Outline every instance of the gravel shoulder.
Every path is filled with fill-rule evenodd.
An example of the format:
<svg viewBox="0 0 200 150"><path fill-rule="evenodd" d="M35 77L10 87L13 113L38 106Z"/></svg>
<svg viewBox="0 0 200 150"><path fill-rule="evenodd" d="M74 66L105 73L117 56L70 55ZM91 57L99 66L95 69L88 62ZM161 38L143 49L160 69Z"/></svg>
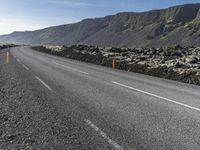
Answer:
<svg viewBox="0 0 200 150"><path fill-rule="evenodd" d="M22 66L13 59L11 59L11 63L9 65L5 64L5 53L0 52L0 121L0 149L69 149L111 149L107 143L106 145L104 140L96 137L94 132L89 127L80 125L84 123L79 119L75 119L69 109L67 114L62 113L57 106L52 102L55 102L57 97L47 93L46 89L42 87L40 83L36 82L33 75L22 68Z"/></svg>

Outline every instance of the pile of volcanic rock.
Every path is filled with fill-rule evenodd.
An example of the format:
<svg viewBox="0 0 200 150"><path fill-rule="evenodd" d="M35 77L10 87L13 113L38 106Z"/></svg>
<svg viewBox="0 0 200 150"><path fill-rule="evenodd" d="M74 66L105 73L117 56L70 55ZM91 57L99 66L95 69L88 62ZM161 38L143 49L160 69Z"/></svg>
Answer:
<svg viewBox="0 0 200 150"><path fill-rule="evenodd" d="M60 46L41 46L33 47L35 50L43 52L50 53L54 55L65 57L82 61L96 64L105 66L112 67L113 58L116 63L116 69L126 70L127 71L141 73L153 76L161 77L163 78L181 81L187 83L195 84L200 86L200 47L182 47L178 45L169 47L157 48L118 48L108 47L104 48L92 46L84 45L75 45L70 47Z"/></svg>
<svg viewBox="0 0 200 150"><path fill-rule="evenodd" d="M18 45L10 44L0 44L0 50L3 49L11 47L14 47Z"/></svg>

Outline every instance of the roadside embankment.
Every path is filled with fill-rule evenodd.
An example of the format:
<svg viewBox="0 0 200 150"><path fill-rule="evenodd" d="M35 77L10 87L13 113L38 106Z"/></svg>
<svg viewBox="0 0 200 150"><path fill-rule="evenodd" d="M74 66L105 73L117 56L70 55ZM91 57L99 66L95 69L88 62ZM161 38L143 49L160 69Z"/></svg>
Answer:
<svg viewBox="0 0 200 150"><path fill-rule="evenodd" d="M34 50L50 54L82 61L96 64L109 67L113 67L113 62L116 69L118 69L154 76L183 82L198 85L200 85L200 47L185 47L177 46L158 48L136 48L132 49L126 48L112 48L114 47L101 48L92 46L82 45L75 45L70 47L60 46L36 46L31 48Z"/></svg>

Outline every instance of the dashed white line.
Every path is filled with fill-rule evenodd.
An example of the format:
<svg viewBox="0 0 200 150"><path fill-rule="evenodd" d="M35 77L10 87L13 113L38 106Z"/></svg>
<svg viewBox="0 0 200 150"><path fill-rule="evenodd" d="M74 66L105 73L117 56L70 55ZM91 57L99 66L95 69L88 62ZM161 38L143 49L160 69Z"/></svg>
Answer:
<svg viewBox="0 0 200 150"><path fill-rule="evenodd" d="M30 70L29 69L26 65L22 64L22 65L26 70Z"/></svg>
<svg viewBox="0 0 200 150"><path fill-rule="evenodd" d="M55 64L61 66L65 68L70 69L74 71L81 72L79 73L87 74L88 76L89 73L82 71L78 69L77 69L64 65L61 64L56 62L52 62Z"/></svg>
<svg viewBox="0 0 200 150"><path fill-rule="evenodd" d="M102 137L110 144L114 147L115 150L123 150L123 147L119 145L108 136L101 130L89 120L87 119L83 120L92 128Z"/></svg>
<svg viewBox="0 0 200 150"><path fill-rule="evenodd" d="M21 62L20 59L17 59L18 62Z"/></svg>
<svg viewBox="0 0 200 150"><path fill-rule="evenodd" d="M49 86L37 76L35 76L36 78L37 79L49 90L51 91L53 89L49 88L51 87Z"/></svg>
<svg viewBox="0 0 200 150"><path fill-rule="evenodd" d="M111 82L122 87L124 87L138 92L148 95L161 99L162 99L169 102L179 105L183 106L187 108L195 110L200 112L200 109L186 104L178 102L174 100L167 98L154 94L148 92L138 89L134 88L130 86L125 85L114 81Z"/></svg>

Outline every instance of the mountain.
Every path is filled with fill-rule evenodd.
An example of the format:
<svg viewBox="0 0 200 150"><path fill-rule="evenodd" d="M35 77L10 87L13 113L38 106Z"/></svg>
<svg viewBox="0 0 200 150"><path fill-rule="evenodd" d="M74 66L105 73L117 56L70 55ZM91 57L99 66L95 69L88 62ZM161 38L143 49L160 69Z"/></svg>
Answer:
<svg viewBox="0 0 200 150"><path fill-rule="evenodd" d="M103 17L105 18L86 19L81 21L77 23L51 27L35 31L17 32L8 35L4 35L0 36L0 42L14 43L19 44L37 44L60 45L64 45L85 44L101 46L128 47L156 47L180 44L184 46L200 46L200 4L185 4L164 9L160 10L154 10L146 12L125 12L114 15Z"/></svg>

